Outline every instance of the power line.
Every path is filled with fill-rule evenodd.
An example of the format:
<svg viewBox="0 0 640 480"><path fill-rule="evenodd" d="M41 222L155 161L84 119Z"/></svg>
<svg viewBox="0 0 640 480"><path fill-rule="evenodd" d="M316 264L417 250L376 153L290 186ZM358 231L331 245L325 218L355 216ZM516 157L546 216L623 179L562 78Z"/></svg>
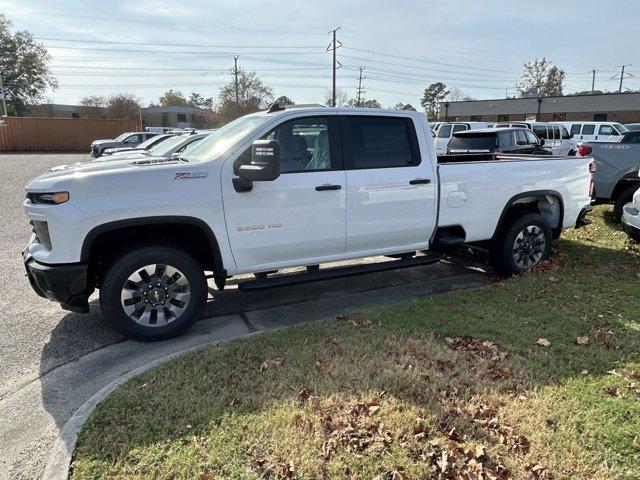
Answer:
<svg viewBox="0 0 640 480"><path fill-rule="evenodd" d="M302 49L322 48L321 46L315 45L297 46L299 45L276 46L254 45L241 45L233 44L219 45L197 44L173 44L161 43L139 42L112 41L92 40L68 39L62 38L34 37L35 39L43 41L71 42L76 43L104 44L119 45L153 46L172 47L185 47L208 48L238 48L242 49L247 48L269 49L270 48L277 49L281 48Z"/></svg>
<svg viewBox="0 0 640 480"><path fill-rule="evenodd" d="M421 59L410 57L403 56L376 51L356 48L350 47L345 46L344 48L350 50L395 58L430 64L460 68L464 68L476 70L492 72L496 73L500 73L515 74L519 76L520 72L515 72L500 70L483 68L479 67L474 67L463 65L452 64Z"/></svg>
<svg viewBox="0 0 640 480"><path fill-rule="evenodd" d="M103 48L81 47L53 46L51 45L46 45L47 48L71 50L89 51L108 52L121 52L144 53L180 54L217 55L231 55L236 52L214 52L192 51L176 51L160 50L138 49L117 49ZM254 55L274 54L279 55L303 55L324 54L324 52L301 52L295 51L291 52L287 51L276 51L272 52L242 52Z"/></svg>

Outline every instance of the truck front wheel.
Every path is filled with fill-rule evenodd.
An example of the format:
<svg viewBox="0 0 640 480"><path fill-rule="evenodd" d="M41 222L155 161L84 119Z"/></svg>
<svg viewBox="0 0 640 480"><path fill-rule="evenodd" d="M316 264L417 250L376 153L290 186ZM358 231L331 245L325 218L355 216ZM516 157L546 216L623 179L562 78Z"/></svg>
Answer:
<svg viewBox="0 0 640 480"><path fill-rule="evenodd" d="M100 305L106 321L114 328L130 338L141 340L159 340L178 335L190 327L199 317L205 304L207 295L207 285L203 270L195 259L185 251L168 246L153 245L138 248L118 257L107 270L100 289Z"/></svg>
<svg viewBox="0 0 640 480"><path fill-rule="evenodd" d="M494 244L492 254L495 266L501 272L507 274L517 274L534 266L547 259L550 255L552 240L552 231L544 217L540 214L528 213L521 216L513 217L503 228L500 236Z"/></svg>
<svg viewBox="0 0 640 480"><path fill-rule="evenodd" d="M614 204L614 218L617 223L621 222L622 215L624 206L632 201L634 193L638 190L639 185L633 185L620 193Z"/></svg>

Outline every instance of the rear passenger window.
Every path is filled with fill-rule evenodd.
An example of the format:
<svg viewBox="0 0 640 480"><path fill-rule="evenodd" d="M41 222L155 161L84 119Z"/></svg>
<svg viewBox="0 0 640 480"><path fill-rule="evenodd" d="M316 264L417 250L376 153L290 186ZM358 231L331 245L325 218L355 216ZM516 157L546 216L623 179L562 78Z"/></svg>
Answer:
<svg viewBox="0 0 640 480"><path fill-rule="evenodd" d="M464 131L468 130L466 125L454 125L453 129L453 133Z"/></svg>
<svg viewBox="0 0 640 480"><path fill-rule="evenodd" d="M561 139L560 128L559 126L553 126L554 139L559 140L557 139Z"/></svg>
<svg viewBox="0 0 640 480"><path fill-rule="evenodd" d="M410 119L402 118L382 117L351 116L346 118L347 134L347 149L351 155L351 167L355 169L368 169L412 166L421 163L418 149L417 138L413 124Z"/></svg>
<svg viewBox="0 0 640 480"><path fill-rule="evenodd" d="M581 130L581 125L579 124L573 124L571 127L570 134L573 135L579 135Z"/></svg>
<svg viewBox="0 0 640 480"><path fill-rule="evenodd" d="M513 146L513 134L510 132L506 132L504 133L499 133L498 136L499 147L503 149L508 148Z"/></svg>
<svg viewBox="0 0 640 480"><path fill-rule="evenodd" d="M595 131L595 125L583 125L582 131L582 135L593 135Z"/></svg>
<svg viewBox="0 0 640 480"><path fill-rule="evenodd" d="M438 129L437 136L439 138L448 138L451 136L452 126L451 124L446 124L448 125L443 125Z"/></svg>

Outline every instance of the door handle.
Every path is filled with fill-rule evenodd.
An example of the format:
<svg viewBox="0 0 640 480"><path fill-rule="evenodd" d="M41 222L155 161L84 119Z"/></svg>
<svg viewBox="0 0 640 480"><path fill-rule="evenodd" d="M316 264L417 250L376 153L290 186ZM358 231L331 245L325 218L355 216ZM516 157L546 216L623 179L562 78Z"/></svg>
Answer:
<svg viewBox="0 0 640 480"><path fill-rule="evenodd" d="M341 189L341 185L323 184L325 185L320 185L315 187L315 190L318 191L339 190Z"/></svg>
<svg viewBox="0 0 640 480"><path fill-rule="evenodd" d="M431 180L429 179L414 179L409 181L409 184L412 185L427 184L431 183Z"/></svg>

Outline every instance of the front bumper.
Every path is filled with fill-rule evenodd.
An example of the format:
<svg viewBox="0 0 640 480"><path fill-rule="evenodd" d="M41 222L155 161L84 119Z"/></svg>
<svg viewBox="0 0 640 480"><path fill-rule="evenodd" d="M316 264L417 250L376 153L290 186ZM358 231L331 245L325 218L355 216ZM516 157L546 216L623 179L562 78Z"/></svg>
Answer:
<svg viewBox="0 0 640 480"><path fill-rule="evenodd" d="M33 290L42 297L60 303L63 309L86 314L89 310L88 305L88 298L94 289L88 285L88 266L82 263L58 265L47 265L37 262L25 250L23 258L27 277Z"/></svg>
<svg viewBox="0 0 640 480"><path fill-rule="evenodd" d="M591 212L593 208L591 205L588 205L583 208L580 212L576 220L575 227L577 229L583 227L592 223L591 219L586 218L589 212Z"/></svg>

